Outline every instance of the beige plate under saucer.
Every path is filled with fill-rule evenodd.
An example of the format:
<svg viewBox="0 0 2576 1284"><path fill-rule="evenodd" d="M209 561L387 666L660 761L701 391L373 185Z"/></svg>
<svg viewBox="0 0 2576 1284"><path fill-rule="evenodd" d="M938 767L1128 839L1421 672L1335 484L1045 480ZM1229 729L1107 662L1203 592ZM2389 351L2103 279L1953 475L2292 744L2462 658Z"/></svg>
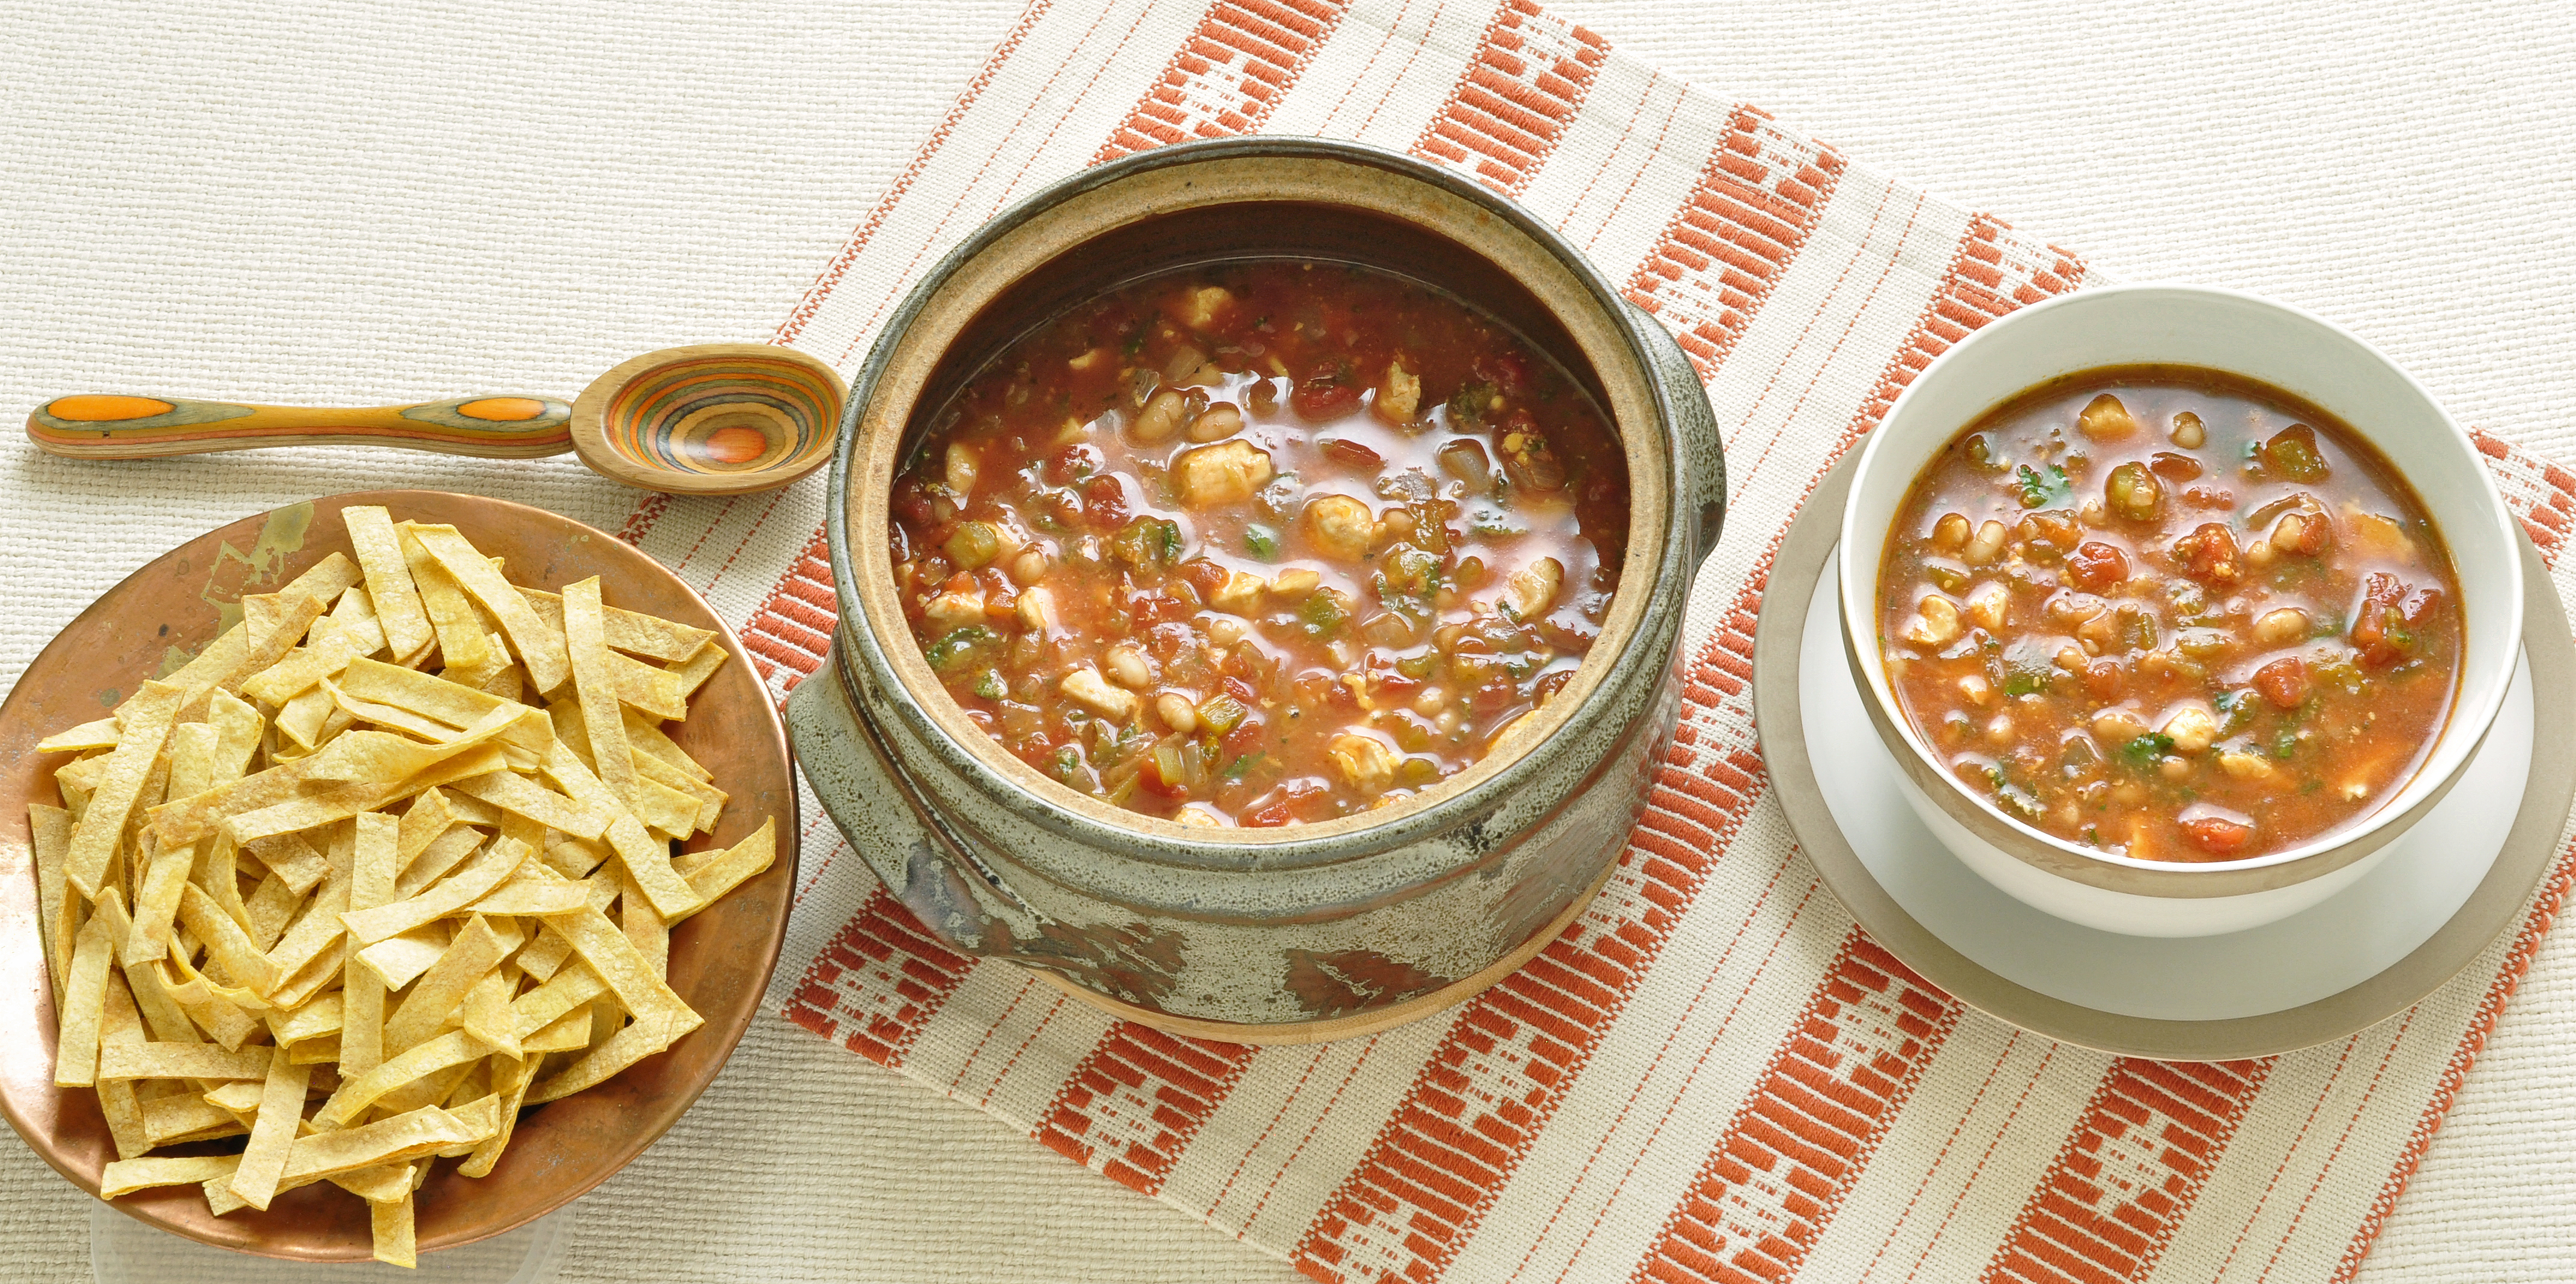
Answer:
<svg viewBox="0 0 2576 1284"><path fill-rule="evenodd" d="M1761 750L1791 825L1826 884L1874 938L1930 982L1980 1010L2040 1035L2109 1052L2171 1060L2220 1060L2272 1055L2340 1038L2404 1010L2461 971L2511 924L2551 865L2576 786L2576 745L2549 733L2534 737L2520 805L2493 861L2456 911L2416 947L2376 973L2315 1000L2264 1013L2213 1019L2167 1019L2101 1010L2041 993L1982 965L1934 933L1897 901L1847 840L1817 779L1801 714L1801 646L1819 578L1834 553L1851 467L1848 460L1821 483L1787 533L1770 576L1755 644L1755 710ZM2563 728L2576 720L2576 646L2546 569L2525 540L2528 592L2523 636L2535 728ZM1924 859L1955 860L1946 851Z"/></svg>

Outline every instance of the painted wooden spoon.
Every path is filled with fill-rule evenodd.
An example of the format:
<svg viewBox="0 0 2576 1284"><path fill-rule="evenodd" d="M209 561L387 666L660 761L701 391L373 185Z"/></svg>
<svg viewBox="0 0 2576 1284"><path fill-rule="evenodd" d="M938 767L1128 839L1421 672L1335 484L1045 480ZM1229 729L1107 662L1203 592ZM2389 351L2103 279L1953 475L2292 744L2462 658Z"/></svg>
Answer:
<svg viewBox="0 0 2576 1284"><path fill-rule="evenodd" d="M411 405L342 409L275 406L120 394L85 394L56 398L30 413L28 439L48 453L74 458L127 459L314 444L367 444L488 458L531 458L573 451L591 469L624 484L669 493L736 494L782 487L825 463L831 454L847 387L832 367L795 349L759 344L704 344L660 350L627 361L597 379L573 402L533 395L489 396Z"/></svg>

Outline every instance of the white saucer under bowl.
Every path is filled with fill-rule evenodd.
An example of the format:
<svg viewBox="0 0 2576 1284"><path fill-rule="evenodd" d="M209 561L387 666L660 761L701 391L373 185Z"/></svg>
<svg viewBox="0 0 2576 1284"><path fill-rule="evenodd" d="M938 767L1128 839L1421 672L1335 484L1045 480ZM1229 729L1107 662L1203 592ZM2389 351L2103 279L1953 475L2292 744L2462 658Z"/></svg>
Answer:
<svg viewBox="0 0 2576 1284"><path fill-rule="evenodd" d="M2524 655L2497 721L2449 796L2354 883L2316 906L2268 925L2222 935L2169 938L2126 936L2054 918L1997 890L1936 838L1901 793L1903 775L1874 731L1845 660L1833 581L1838 520L1851 469L1847 461L1820 485L1784 539L1769 581L1755 647L1756 714L1762 750L1793 828L1828 885L1878 941L1936 985L1978 1008L2043 1035L2118 1053L2191 1060L2265 1056L2337 1038L2404 1009L2457 972L2509 924L2548 866L2576 787L2576 746L2534 739L2534 725L2565 727L2576 713L2576 653L2549 577L2527 545Z"/></svg>

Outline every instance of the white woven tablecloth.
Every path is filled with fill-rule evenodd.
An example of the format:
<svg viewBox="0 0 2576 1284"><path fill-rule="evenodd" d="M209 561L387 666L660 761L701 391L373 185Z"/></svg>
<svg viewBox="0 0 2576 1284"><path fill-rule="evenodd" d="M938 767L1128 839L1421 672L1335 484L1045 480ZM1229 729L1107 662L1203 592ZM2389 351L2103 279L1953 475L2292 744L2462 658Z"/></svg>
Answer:
<svg viewBox="0 0 2576 1284"><path fill-rule="evenodd" d="M767 336L1017 12L1016 1L929 6L390 6L35 9L0 8L0 388L0 418L58 392L105 388L351 404L514 389L569 391L622 356L668 343ZM2559 83L2576 50L2576 24L2540 6L2438 17L2314 6L2133 6L2102 20L2045 7L1738 5L1683 14L1645 3L1560 0L1552 8L1684 78L1726 87L1859 158L2082 250L2122 280L2170 276L2255 288L2351 323L2415 370L2464 421L2576 463L2576 245L2576 112ZM759 1021L724 1077L668 1140L582 1205L569 1279L1286 1279L1288 1270L779 1021ZM257 508L360 485L409 484L509 494L614 528L633 497L563 461L501 466L344 451L234 456L183 486L159 470L76 467L0 446L1 679L13 675L99 588L193 532ZM2563 1142L2576 1111L2576 961L2562 931L2549 940L2363 1272L2365 1278L2576 1278L2576 1164ZM0 1279L84 1278L84 1201L19 1147L0 1146ZM34 528L4 501L32 490L76 499L87 525Z"/></svg>

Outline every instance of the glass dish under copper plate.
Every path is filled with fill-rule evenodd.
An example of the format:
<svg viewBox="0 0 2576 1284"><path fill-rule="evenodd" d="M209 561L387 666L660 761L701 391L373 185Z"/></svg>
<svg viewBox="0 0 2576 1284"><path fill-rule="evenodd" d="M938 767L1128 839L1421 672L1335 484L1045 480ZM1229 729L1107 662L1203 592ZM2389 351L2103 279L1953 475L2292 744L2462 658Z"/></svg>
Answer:
<svg viewBox="0 0 2576 1284"><path fill-rule="evenodd" d="M115 1148L91 1091L53 1086L56 1023L37 925L27 803L60 803L51 774L67 757L33 752L44 734L94 719L162 668L171 650L192 651L218 634L222 605L278 587L333 551L351 551L338 511L344 504L385 505L396 519L455 524L487 554L504 558L512 582L553 591L596 573L611 604L716 631L731 657L693 700L690 718L667 729L731 797L716 830L691 846L735 844L773 815L779 820L781 853L771 868L672 930L668 983L706 1019L703 1027L599 1086L527 1112L493 1173L473 1180L442 1164L418 1196L417 1244L422 1253L472 1242L532 1221L595 1187L658 1139L714 1079L758 1008L781 947L796 880L796 800L788 748L775 708L733 631L682 581L634 547L574 521L509 501L429 491L370 491L333 496L245 518L191 540L137 571L94 602L29 665L0 709L0 978L0 1109L33 1150L75 1184L93 1193ZM112 1201L121 1212L204 1243L272 1257L315 1262L365 1260L372 1254L368 1205L326 1182L281 1194L269 1210L213 1216L195 1185L147 1190Z"/></svg>

